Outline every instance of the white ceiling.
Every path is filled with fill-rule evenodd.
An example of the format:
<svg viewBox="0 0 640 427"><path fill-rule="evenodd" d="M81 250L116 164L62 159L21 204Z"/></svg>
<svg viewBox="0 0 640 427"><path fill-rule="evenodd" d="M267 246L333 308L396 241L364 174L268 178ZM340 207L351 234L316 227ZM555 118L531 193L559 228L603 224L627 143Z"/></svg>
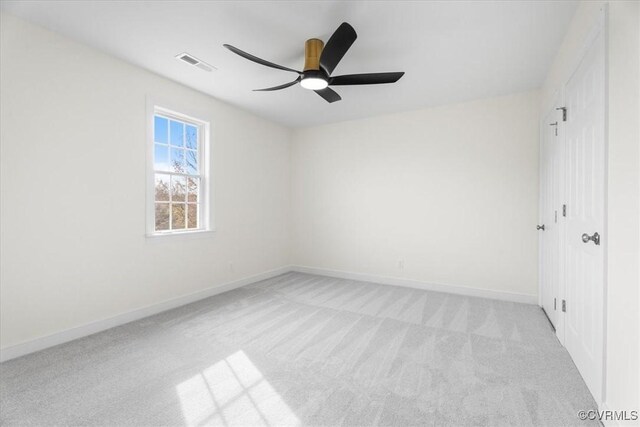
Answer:
<svg viewBox="0 0 640 427"><path fill-rule="evenodd" d="M518 92L540 87L577 5L577 1L473 1L469 2L409 1L266 1L246 2L196 1L2 1L2 8L7 11L254 113L291 127L314 125ZM357 31L359 37L336 69L333 75L382 71L406 71L405 76L395 85L336 87L343 100L332 104L298 85L278 92L251 92L252 89L277 85L293 80L296 74L261 66L239 57L222 47L225 42L272 62L302 70L305 40L314 36L326 41L342 21L348 21ZM185 51L218 68L215 72L206 72L178 61L173 56Z"/></svg>

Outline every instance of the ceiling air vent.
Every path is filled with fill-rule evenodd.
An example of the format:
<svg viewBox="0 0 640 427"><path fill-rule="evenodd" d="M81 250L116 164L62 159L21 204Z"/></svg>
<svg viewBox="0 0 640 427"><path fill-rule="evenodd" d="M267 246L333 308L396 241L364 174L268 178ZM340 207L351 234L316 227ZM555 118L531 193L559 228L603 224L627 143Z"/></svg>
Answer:
<svg viewBox="0 0 640 427"><path fill-rule="evenodd" d="M185 52L176 55L176 59L183 61L188 64L209 72L217 68L206 63L187 53Z"/></svg>

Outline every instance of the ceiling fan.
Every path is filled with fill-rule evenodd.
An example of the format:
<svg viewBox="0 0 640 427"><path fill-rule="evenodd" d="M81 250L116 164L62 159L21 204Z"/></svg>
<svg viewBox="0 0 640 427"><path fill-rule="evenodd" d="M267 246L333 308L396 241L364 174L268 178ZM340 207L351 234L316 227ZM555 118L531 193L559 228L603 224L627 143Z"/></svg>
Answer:
<svg viewBox="0 0 640 427"><path fill-rule="evenodd" d="M299 83L305 89L313 90L329 103L341 100L340 96L328 86L378 84L395 83L403 76L405 72L393 72L358 74L331 76L331 74L345 54L357 38L357 34L351 25L344 21L337 29L330 38L325 46L322 40L314 38L307 40L305 44L305 64L302 72L267 61L250 54L228 44L222 45L236 54L254 62L273 68L291 72L298 74L298 78L294 81L273 87L254 90L257 91L272 91L284 89Z"/></svg>

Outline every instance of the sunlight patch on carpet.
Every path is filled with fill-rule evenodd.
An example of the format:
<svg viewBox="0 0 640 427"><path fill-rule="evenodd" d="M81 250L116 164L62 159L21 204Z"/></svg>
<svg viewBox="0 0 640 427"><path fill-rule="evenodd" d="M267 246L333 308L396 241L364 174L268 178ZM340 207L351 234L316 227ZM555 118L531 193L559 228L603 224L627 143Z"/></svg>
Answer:
<svg viewBox="0 0 640 427"><path fill-rule="evenodd" d="M269 426L282 425L293 426L300 425L300 421L278 393L251 361L244 352L240 350L178 385L176 389L181 405L184 418L187 425L262 425Z"/></svg>

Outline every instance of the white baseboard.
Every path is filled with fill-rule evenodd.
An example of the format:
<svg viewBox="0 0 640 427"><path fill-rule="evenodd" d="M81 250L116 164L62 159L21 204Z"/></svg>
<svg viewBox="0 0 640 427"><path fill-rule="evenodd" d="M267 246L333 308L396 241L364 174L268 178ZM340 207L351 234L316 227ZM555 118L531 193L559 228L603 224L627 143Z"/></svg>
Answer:
<svg viewBox="0 0 640 427"><path fill-rule="evenodd" d="M600 422L606 427L617 427L621 425L617 420L606 420L604 419ZM598 410L602 412L606 411L610 411L610 409L607 404L606 402L602 402L599 406Z"/></svg>
<svg viewBox="0 0 640 427"><path fill-rule="evenodd" d="M448 293L476 297L492 299L538 305L538 295L521 294L460 286L425 282L409 279L381 276L333 270L303 266L293 266L291 270L299 272L353 280L377 283L381 284L414 288L418 289Z"/></svg>
<svg viewBox="0 0 640 427"><path fill-rule="evenodd" d="M627 420L623 420L607 419L606 415L602 415L601 423L606 427L611 427L634 426L640 426L640 419L635 420L631 420L631 411L637 411L638 409L632 407L623 411L627 412L626 413ZM611 414L613 414L616 412L606 403L608 402L603 402L599 407L600 412L607 412L611 418Z"/></svg>
<svg viewBox="0 0 640 427"><path fill-rule="evenodd" d="M93 334L187 304L259 281L271 278L292 271L369 282L470 296L531 304L537 304L537 296L450 285L423 282L415 280L332 270L303 266L286 266L280 268L237 280L139 309L69 329L22 343L0 349L0 362L6 361Z"/></svg>
<svg viewBox="0 0 640 427"><path fill-rule="evenodd" d="M194 302L259 281L271 278L292 271L290 265L213 287L193 293L111 317L93 322L18 344L0 349L0 362L12 359L93 334L168 310Z"/></svg>

